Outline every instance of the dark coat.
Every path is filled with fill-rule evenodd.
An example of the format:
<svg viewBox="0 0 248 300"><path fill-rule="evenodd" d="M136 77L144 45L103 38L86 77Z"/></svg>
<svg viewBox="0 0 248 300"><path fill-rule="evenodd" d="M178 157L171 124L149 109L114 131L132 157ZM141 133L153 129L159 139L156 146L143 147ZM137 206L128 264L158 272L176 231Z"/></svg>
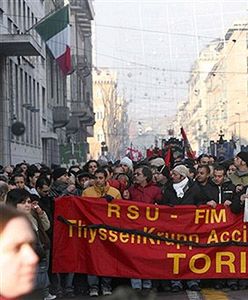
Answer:
<svg viewBox="0 0 248 300"><path fill-rule="evenodd" d="M163 193L164 197L160 204L169 205L173 206L176 205L198 205L206 203L206 198L199 187L196 183L190 180L189 180L188 184L185 186L184 191L184 196L181 198L178 197L173 187L173 183L168 186L167 186Z"/></svg>
<svg viewBox="0 0 248 300"><path fill-rule="evenodd" d="M230 207L232 212L236 214L238 214L242 212L243 210L244 212L244 201L241 205L240 199L241 195L245 194L247 189L248 189L248 185L246 186L239 192L235 194L231 205Z"/></svg>
<svg viewBox="0 0 248 300"><path fill-rule="evenodd" d="M227 180L220 186L217 185L212 181L211 180L205 185L204 186L199 183L197 183L202 192L207 200L206 202L213 200L217 203L219 203L219 192L221 195L221 204L222 204L227 200L233 201L232 200L234 195L235 189L235 187L230 180Z"/></svg>

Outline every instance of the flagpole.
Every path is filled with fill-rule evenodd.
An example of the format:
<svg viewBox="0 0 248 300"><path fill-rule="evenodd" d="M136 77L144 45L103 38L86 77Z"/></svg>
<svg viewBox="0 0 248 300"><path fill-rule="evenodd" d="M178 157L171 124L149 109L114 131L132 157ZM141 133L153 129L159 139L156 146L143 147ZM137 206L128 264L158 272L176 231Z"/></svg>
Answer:
<svg viewBox="0 0 248 300"><path fill-rule="evenodd" d="M36 23L30 27L31 28L25 30L24 33L25 34L29 32L41 23L47 18L53 15L58 11L63 8L70 5L68 5L68 4L64 6L59 8L56 8L43 17Z"/></svg>

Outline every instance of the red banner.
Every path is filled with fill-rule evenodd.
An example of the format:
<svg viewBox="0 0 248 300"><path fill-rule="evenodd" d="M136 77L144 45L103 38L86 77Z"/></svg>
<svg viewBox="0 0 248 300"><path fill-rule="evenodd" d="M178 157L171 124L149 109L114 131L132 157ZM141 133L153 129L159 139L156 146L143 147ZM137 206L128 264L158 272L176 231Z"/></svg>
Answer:
<svg viewBox="0 0 248 300"><path fill-rule="evenodd" d="M248 232L247 225L243 221L243 215L234 215L229 209L220 205L215 209L205 206L181 206L171 207L155 205L148 205L138 202L119 200L108 202L104 199L73 197L62 197L55 201L54 247L53 252L53 272L71 272L92 274L102 276L152 279L231 278L248 278L248 254L247 247Z"/></svg>

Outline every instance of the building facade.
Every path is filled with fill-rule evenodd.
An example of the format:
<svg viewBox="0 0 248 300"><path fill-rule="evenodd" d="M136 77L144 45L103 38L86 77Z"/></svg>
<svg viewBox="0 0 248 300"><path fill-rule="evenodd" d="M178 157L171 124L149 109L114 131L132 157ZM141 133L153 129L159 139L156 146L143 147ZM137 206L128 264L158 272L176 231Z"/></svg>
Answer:
<svg viewBox="0 0 248 300"><path fill-rule="evenodd" d="M75 1L70 1L70 17L72 32L72 58L74 62L74 68L71 75L65 76L60 69L51 53L33 27L40 19L63 6L65 0L47 0L43 1L21 0L6 1L0 0L0 109L0 163L5 165L10 163L15 164L24 160L30 163L43 162L48 165L61 163L61 152L59 146L68 144L68 136L72 135L73 120L76 114L76 128L73 132L78 133L73 138L82 145L86 158L87 146L87 135L92 133L92 126L94 122L91 69L91 57L92 53L91 36L91 21L94 15L91 0ZM16 135L13 129L17 127L20 132L20 127L26 126L23 135ZM81 65L81 60L87 61L87 71L85 65Z"/></svg>
<svg viewBox="0 0 248 300"><path fill-rule="evenodd" d="M187 132L192 148L199 153L207 152L211 140L218 140L220 131L222 131L225 139L237 141L237 145L248 145L248 84L248 31L247 22L235 22L232 27L227 31L224 41L214 41L205 49L201 53L192 70L192 74L189 80L189 89L188 100L178 108L176 123L178 127L183 126Z"/></svg>
<svg viewBox="0 0 248 300"><path fill-rule="evenodd" d="M88 139L90 146L90 158L98 159L101 155L107 156L108 159L116 160L124 155L129 143L128 132L127 101L118 95L117 73L107 69L93 71L93 84L94 106L96 121L94 128L94 137Z"/></svg>
<svg viewBox="0 0 248 300"><path fill-rule="evenodd" d="M18 1L0 1L0 26L1 30L0 47L0 58L1 62L0 77L0 132L0 160L2 164L12 163L16 163L24 160L33 162L42 161L42 146L40 137L41 123L40 114L42 97L46 97L46 70L45 47L37 33L34 30L28 31L45 13L45 6L43 1L32 1L28 0ZM11 129L13 124L17 121L22 122L25 126L25 133L20 136L14 135Z"/></svg>
<svg viewBox="0 0 248 300"><path fill-rule="evenodd" d="M78 164L86 162L89 150L89 146L87 140L88 137L93 136L93 126L95 122L95 118L93 106L92 66L92 21L94 18L94 12L91 0L69 0L71 14L70 18L71 30L71 43L72 65L72 72L70 76L67 76L67 89L68 105L70 109L70 115L69 122L66 126L66 137L60 144L62 163L67 164Z"/></svg>

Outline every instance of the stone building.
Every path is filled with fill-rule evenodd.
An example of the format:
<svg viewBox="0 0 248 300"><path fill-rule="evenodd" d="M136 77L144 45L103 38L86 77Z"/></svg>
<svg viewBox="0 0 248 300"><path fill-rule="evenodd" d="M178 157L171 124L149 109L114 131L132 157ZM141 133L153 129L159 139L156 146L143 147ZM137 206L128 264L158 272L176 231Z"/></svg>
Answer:
<svg viewBox="0 0 248 300"><path fill-rule="evenodd" d="M70 1L71 10L72 44L72 58L74 62L73 73L69 76L65 76L60 69L51 53L33 27L40 19L63 6L65 0L47 0L43 1L21 0L4 1L0 0L0 163L4 165L10 163L15 164L24 160L30 163L43 162L49 165L60 163L60 157L59 146L66 144L73 128L78 134L73 137L76 142L82 141L82 148L87 153L87 145L86 138L88 134L92 134L92 125L94 121L92 98L91 55L92 48L91 41L91 21L94 16L91 0L75 1ZM18 136L13 134L12 125L18 125L17 121L25 125L25 133ZM76 129L72 122L76 119ZM78 91L76 97L74 91Z"/></svg>
<svg viewBox="0 0 248 300"><path fill-rule="evenodd" d="M97 159L102 155L107 156L108 159L116 160L123 156L128 145L128 127L127 106L127 102L118 93L118 81L116 72L106 69L103 69L94 71L93 80L94 108L96 120L96 123L94 127L94 137L87 139L90 145L90 149L89 153L91 158Z"/></svg>
<svg viewBox="0 0 248 300"><path fill-rule="evenodd" d="M222 130L227 140L233 139L236 140L238 145L248 145L248 98L247 69L248 63L247 59L248 55L248 31L247 22L235 22L227 32L224 41L214 41L206 48L201 53L192 70L192 74L189 80L189 90L188 99L183 106L179 107L176 123L178 127L183 125L188 135L192 148L200 153L206 152L211 140L218 140L220 131Z"/></svg>

